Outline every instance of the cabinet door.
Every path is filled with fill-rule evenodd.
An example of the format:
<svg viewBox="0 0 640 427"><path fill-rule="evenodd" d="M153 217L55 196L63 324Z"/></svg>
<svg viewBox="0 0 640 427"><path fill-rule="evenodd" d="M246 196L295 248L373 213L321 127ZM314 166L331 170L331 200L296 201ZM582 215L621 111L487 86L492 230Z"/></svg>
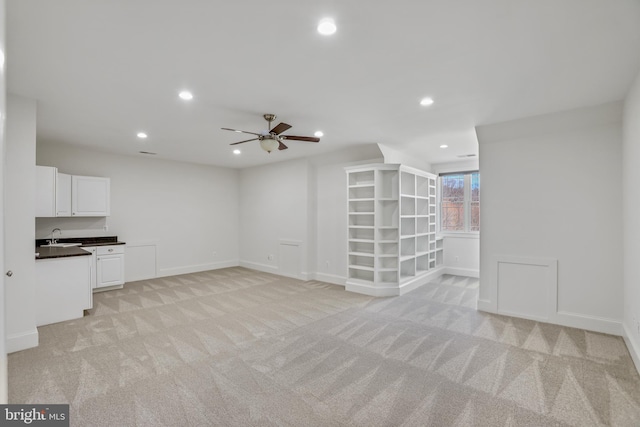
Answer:
<svg viewBox="0 0 640 427"><path fill-rule="evenodd" d="M124 254L117 254L113 255L101 255L97 257L97 279L96 288L118 285L124 284Z"/></svg>
<svg viewBox="0 0 640 427"><path fill-rule="evenodd" d="M35 217L56 217L56 181L57 169L54 167L40 166L36 166L36 208Z"/></svg>
<svg viewBox="0 0 640 427"><path fill-rule="evenodd" d="M97 248L95 247L83 247L81 248L91 253L90 261L91 275L90 279L91 289L95 289L96 288L97 280L97 274L96 270L97 270L96 260Z"/></svg>
<svg viewBox="0 0 640 427"><path fill-rule="evenodd" d="M70 217L72 212L71 209L71 190L72 184L71 175L61 173L57 173L56 190L56 216L61 217Z"/></svg>
<svg viewBox="0 0 640 427"><path fill-rule="evenodd" d="M101 177L72 176L72 216L110 216L110 179Z"/></svg>

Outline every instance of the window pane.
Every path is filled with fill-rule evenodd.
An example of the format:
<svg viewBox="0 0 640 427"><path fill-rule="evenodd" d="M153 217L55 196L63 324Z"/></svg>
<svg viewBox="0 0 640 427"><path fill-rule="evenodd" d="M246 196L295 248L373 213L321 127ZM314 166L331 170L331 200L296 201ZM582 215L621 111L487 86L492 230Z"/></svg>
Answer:
<svg viewBox="0 0 640 427"><path fill-rule="evenodd" d="M441 218L441 229L444 231L464 231L464 174L458 175L448 175L442 177Z"/></svg>
<svg viewBox="0 0 640 427"><path fill-rule="evenodd" d="M471 201L470 224L470 231L480 231L480 178L479 173L471 173Z"/></svg>

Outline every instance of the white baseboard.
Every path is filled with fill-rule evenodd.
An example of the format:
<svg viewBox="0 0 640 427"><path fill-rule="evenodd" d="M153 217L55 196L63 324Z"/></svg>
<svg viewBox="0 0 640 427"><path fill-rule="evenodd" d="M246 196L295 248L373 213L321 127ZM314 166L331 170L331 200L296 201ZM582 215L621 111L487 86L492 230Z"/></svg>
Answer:
<svg viewBox="0 0 640 427"><path fill-rule="evenodd" d="M315 273L313 276L313 280L315 280L333 284L345 287L346 279L347 281L346 277L335 275L328 274L324 273Z"/></svg>
<svg viewBox="0 0 640 427"><path fill-rule="evenodd" d="M278 268L275 266L264 264L247 261L241 260L240 259L239 266L255 270L274 274L278 274Z"/></svg>
<svg viewBox="0 0 640 427"><path fill-rule="evenodd" d="M204 271L213 270L224 268L235 267L239 265L238 260L229 260L231 261L226 261L214 263L203 264L172 268L160 269L157 277L163 277L179 275L184 274L195 273Z"/></svg>
<svg viewBox="0 0 640 427"><path fill-rule="evenodd" d="M6 338L6 348L7 354L31 348L37 347L39 343L38 338L38 330L34 327L32 330L17 334L8 335Z"/></svg>
<svg viewBox="0 0 640 427"><path fill-rule="evenodd" d="M477 302L477 309L481 311L492 313L496 313L496 309L493 303L489 300L482 299L478 299Z"/></svg>
<svg viewBox="0 0 640 427"><path fill-rule="evenodd" d="M586 330L620 336L623 332L621 322L617 320L561 311L554 314L545 319L529 316L525 314L510 312L505 312L498 310L493 302L489 300L478 299L477 304L477 310L485 312L526 319Z"/></svg>
<svg viewBox="0 0 640 427"><path fill-rule="evenodd" d="M591 331L620 336L623 334L622 322L618 320L567 312L559 311L548 322L565 326L577 328Z"/></svg>
<svg viewBox="0 0 640 427"><path fill-rule="evenodd" d="M460 276L476 278L480 277L478 269L459 268L453 267L449 267L445 266L442 274L446 274Z"/></svg>
<svg viewBox="0 0 640 427"><path fill-rule="evenodd" d="M624 322L622 323L623 335L622 335L628 349L637 370L640 374L640 344L635 337L637 336L632 333L633 329L628 328Z"/></svg>
<svg viewBox="0 0 640 427"><path fill-rule="evenodd" d="M412 280L404 283L400 285L399 290L399 295L403 295L427 283L432 280L436 279L445 274L445 267L439 267L423 275L419 276Z"/></svg>
<svg viewBox="0 0 640 427"><path fill-rule="evenodd" d="M370 285L362 283L357 283L347 280L345 284L345 291L353 292L376 297L380 297L399 296L399 288L396 286L388 286L386 287L376 286L372 284Z"/></svg>

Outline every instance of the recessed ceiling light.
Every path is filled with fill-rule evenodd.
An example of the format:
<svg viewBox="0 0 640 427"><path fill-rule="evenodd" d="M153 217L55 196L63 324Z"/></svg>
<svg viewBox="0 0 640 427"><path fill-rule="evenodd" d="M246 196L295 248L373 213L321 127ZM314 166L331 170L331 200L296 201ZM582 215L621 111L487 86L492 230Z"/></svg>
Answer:
<svg viewBox="0 0 640 427"><path fill-rule="evenodd" d="M434 101L432 98L428 97L425 98L424 98L420 101L420 105L425 106L433 105Z"/></svg>
<svg viewBox="0 0 640 427"><path fill-rule="evenodd" d="M143 139L145 139L149 136L144 132L138 132L137 135L138 138Z"/></svg>
<svg viewBox="0 0 640 427"><path fill-rule="evenodd" d="M333 19L331 18L323 18L319 23L317 27L317 30L320 34L325 35L331 35L335 33L337 29L337 27Z"/></svg>
<svg viewBox="0 0 640 427"><path fill-rule="evenodd" d="M241 154L241 151L239 149L235 149L234 151L233 149L233 154L237 155Z"/></svg>
<svg viewBox="0 0 640 427"><path fill-rule="evenodd" d="M321 131L317 131L313 134L317 137L321 137L325 134Z"/></svg>
<svg viewBox="0 0 640 427"><path fill-rule="evenodd" d="M184 100L191 100L193 99L193 95L191 92L187 91L182 91L179 93L179 97Z"/></svg>
<svg viewBox="0 0 640 427"><path fill-rule="evenodd" d="M444 149L449 147L447 146L449 145L443 144L439 146L441 147L440 148Z"/></svg>

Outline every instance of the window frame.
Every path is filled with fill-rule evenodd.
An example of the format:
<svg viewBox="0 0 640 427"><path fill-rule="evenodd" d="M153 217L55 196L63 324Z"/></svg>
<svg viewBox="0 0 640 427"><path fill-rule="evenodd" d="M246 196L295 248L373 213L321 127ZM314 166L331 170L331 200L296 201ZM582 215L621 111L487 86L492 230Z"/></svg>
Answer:
<svg viewBox="0 0 640 427"><path fill-rule="evenodd" d="M480 193L480 172L477 170L469 170L467 171L449 172L439 174L437 180L437 214L438 234L445 235L450 235L461 236L465 235L474 236L479 236L481 230L471 230L472 202L472 174L478 173L479 189ZM454 175L463 175L464 179L463 204L463 208L464 230L442 230L442 178L446 176L452 176ZM478 202L481 207L481 198L479 193ZM480 223L477 227L480 228Z"/></svg>

